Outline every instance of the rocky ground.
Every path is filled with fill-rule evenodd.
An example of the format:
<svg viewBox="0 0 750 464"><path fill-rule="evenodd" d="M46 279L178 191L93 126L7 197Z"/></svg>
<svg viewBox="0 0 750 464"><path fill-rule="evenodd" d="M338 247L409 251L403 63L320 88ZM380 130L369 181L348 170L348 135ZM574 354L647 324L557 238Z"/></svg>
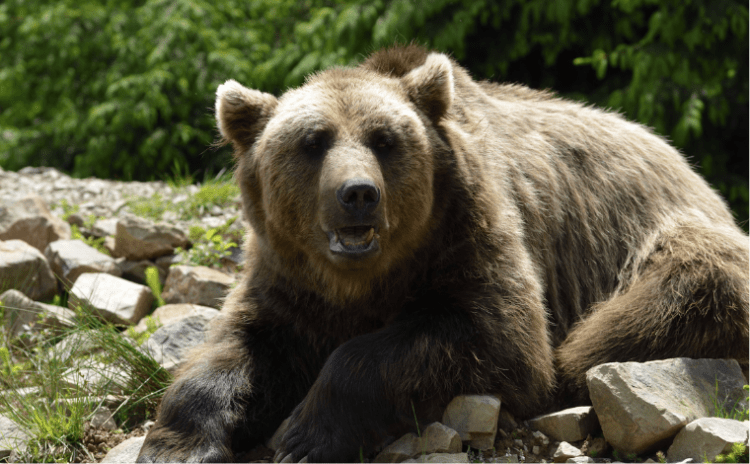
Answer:
<svg viewBox="0 0 750 464"><path fill-rule="evenodd" d="M0 289L7 346L30 348L44 346L46 336L75 327L82 316L71 308L84 304L106 321L134 328L121 334L142 343L139 349L149 353L166 371L173 372L183 361L186 350L202 342L204 329L220 311L221 299L234 284L242 261L238 248L228 243L241 241L243 226L240 217L238 192L218 184L211 190L194 185L178 187L159 182L122 182L94 179L73 179L51 168L26 168L17 173L0 171ZM747 381L736 361L679 359L642 363L612 363L591 369L588 380L593 406L570 409L522 422L503 410L500 399L489 396L459 396L448 407L441 423L420 424L419 433L396 437L373 459L377 462L425 461L434 462L659 462L712 461L732 452L733 443L748 444L748 395L743 386ZM118 391L101 401L85 425L82 444L69 458L78 462L128 462L134 460L150 422L144 419L131 424L115 413L127 399L127 391ZM87 367L85 381L70 379L78 394L95 394L85 389L128 375L118 363L103 362L106 347L92 346L85 349L90 362L100 363ZM0 416L0 459L23 459L30 440L28 434L7 417ZM240 458L246 462L270 462L282 429L267 443ZM154 277L163 287L163 304L150 314L155 306ZM227 251L220 257L209 251L211 247ZM5 363L0 380L14 367ZM67 338L53 346L61 352ZM12 362L20 362L20 357L11 352ZM193 250L177 254L178 248ZM154 275L147 286L149 271Z"/></svg>

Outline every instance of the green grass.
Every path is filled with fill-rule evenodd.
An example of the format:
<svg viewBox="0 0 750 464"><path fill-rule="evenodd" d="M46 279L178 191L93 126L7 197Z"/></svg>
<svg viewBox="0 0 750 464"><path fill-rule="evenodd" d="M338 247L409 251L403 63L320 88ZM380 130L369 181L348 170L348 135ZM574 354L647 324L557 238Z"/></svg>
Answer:
<svg viewBox="0 0 750 464"><path fill-rule="evenodd" d="M727 455L720 454L716 456L714 462L719 463L745 463L749 462L750 457L747 446L743 443L734 443L731 450Z"/></svg>
<svg viewBox="0 0 750 464"><path fill-rule="evenodd" d="M165 212L173 211L179 219L188 220L202 215L215 206L224 207L232 204L240 193L239 188L230 176L223 173L220 177L205 180L196 193L190 195L189 193L192 177L177 178L168 182L177 195L186 195L186 199L175 203L168 201L157 193L150 197L137 197L129 199L127 203L133 213L156 221L161 220Z"/></svg>
<svg viewBox="0 0 750 464"><path fill-rule="evenodd" d="M744 404L741 399L736 401L730 406L726 402L719 399L719 391L718 380L716 380L715 387L715 391L712 400L714 407L714 416L716 417L744 421L750 419L750 412L748 408L748 398L746 392ZM744 385L743 388L747 393L750 389L750 385Z"/></svg>
<svg viewBox="0 0 750 464"><path fill-rule="evenodd" d="M0 399L0 413L14 421L31 437L28 449L19 456L22 461L35 462L54 462L69 461L77 454L90 454L82 445L84 425L107 395L117 395L126 398L113 413L124 430L139 425L145 418L153 416L158 400L171 381L172 376L150 357L138 350L138 344L122 334L122 328L99 321L88 308L77 307L77 325L59 333L45 328L36 339L37 343L32 345L21 344L2 335L0 339L0 383L4 391ZM83 375L87 369L94 369L103 376L96 382ZM101 365L119 368L103 373ZM156 328L155 320L150 326L146 333L150 335Z"/></svg>
<svg viewBox="0 0 750 464"><path fill-rule="evenodd" d="M221 227L213 228L207 230L199 226L191 226L189 233L189 237L194 245L187 250L178 247L175 251L181 258L183 263L213 267L222 267L222 259L231 255L231 249L238 246L237 243L241 237L241 231L228 231L229 227L237 220L236 216L227 221ZM231 240L237 236L237 241Z"/></svg>

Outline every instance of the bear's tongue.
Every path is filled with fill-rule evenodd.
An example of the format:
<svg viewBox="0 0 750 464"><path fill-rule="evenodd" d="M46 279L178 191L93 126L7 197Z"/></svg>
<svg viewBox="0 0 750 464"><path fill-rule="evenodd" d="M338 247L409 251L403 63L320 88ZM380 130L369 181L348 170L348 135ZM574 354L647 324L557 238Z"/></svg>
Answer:
<svg viewBox="0 0 750 464"><path fill-rule="evenodd" d="M375 235L374 228L369 226L358 226L354 227L347 227L336 230L340 242L345 246L349 247L352 246L358 246L367 245L371 242Z"/></svg>

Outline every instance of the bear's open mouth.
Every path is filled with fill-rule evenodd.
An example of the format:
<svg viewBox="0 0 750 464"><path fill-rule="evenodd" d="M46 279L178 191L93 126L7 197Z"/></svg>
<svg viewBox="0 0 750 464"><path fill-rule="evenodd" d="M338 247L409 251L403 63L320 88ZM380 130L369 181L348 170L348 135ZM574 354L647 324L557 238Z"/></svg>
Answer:
<svg viewBox="0 0 750 464"><path fill-rule="evenodd" d="M378 242L379 236L374 225L362 225L360 226L344 227L327 232L329 240L329 247L330 251L336 254L341 254L353 257L359 257L369 253L378 249Z"/></svg>

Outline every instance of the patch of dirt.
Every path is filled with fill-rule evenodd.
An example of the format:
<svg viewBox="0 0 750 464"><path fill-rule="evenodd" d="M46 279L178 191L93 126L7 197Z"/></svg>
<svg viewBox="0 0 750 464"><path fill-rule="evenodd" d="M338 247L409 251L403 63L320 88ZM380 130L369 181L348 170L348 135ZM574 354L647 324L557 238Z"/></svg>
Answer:
<svg viewBox="0 0 750 464"><path fill-rule="evenodd" d="M86 450L79 453L73 458L72 462L81 463L97 463L102 461L106 455L108 451L127 439L133 437L137 437L145 435L145 431L142 427L138 427L128 433L124 433L119 429L112 431L101 428L96 428L91 426L89 421L84 424L84 436L82 442L82 447Z"/></svg>

